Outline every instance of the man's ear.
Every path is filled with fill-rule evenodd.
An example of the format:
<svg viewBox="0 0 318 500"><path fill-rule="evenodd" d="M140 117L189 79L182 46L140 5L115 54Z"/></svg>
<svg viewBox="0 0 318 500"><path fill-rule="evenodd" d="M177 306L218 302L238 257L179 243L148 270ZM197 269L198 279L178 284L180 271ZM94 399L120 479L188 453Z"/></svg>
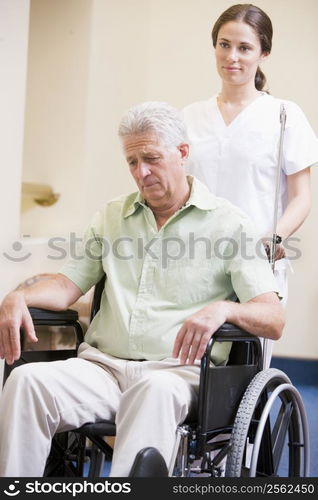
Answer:
<svg viewBox="0 0 318 500"><path fill-rule="evenodd" d="M181 143L178 147L179 150L181 155L181 159L185 161L188 158L189 154L189 144L187 143Z"/></svg>

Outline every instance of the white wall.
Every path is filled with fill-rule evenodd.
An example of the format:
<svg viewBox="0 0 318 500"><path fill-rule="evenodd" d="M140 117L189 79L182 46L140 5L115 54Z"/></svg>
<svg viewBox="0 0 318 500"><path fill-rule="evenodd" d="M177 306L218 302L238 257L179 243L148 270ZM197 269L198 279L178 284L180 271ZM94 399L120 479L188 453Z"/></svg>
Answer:
<svg viewBox="0 0 318 500"><path fill-rule="evenodd" d="M0 284L0 301L16 281L20 268L19 264L12 261L5 257L4 252L11 255L13 242L19 237L20 213L20 191L22 164L23 133L25 98L25 92L29 15L29 0L0 0L0 169L1 173L0 194L0 227L1 231L0 262L1 277ZM1 359L0 374L0 388L2 384L2 361Z"/></svg>
<svg viewBox="0 0 318 500"><path fill-rule="evenodd" d="M27 60L29 1L21 0L0 0L0 143L0 166L1 172L0 195L0 210L1 246L0 259L1 272L0 289L0 299L12 284L18 271L18 266L4 256L3 252L11 253L12 249L11 245L19 237L20 215L20 190L23 149L23 135Z"/></svg>
<svg viewBox="0 0 318 500"><path fill-rule="evenodd" d="M51 185L54 191L61 195L59 200L53 207L41 207L23 199L23 216L22 221L23 233L32 237L47 236L64 236L71 227L76 231L80 226L80 214L85 190L82 181L82 173L85 167L88 89L90 54L90 25L92 2L88 0L31 0L30 27L25 128L23 181L34 182Z"/></svg>
<svg viewBox="0 0 318 500"><path fill-rule="evenodd" d="M31 0L31 16L28 87L28 102L26 119L24 180L51 183L56 191L61 193L61 200L51 208L33 207L23 213L22 222L23 232L35 236L63 234L86 225L92 213L106 200L136 188L129 178L117 139L116 130L121 115L129 106L147 99L166 100L179 107L196 100L206 98L219 90L219 81L214 65L210 34L213 23L221 12L234 2L213 0L89 0ZM303 109L318 134L318 104L316 96L317 68L316 60L318 4L316 0L264 0L257 3L271 16L274 27L274 43L272 55L263 68L266 74L272 94L296 101ZM288 321L284 337L275 347L276 354L313 358L318 358L318 339L313 333L318 314L315 304L317 295L315 250L318 180L316 171L313 176L314 205L309 218L297 235L301 237L302 259L293 264L295 272L290 278L290 298L288 306Z"/></svg>
<svg viewBox="0 0 318 500"><path fill-rule="evenodd" d="M60 196L59 202L49 208L33 205L26 198L22 205L22 221L23 233L35 237L65 236L71 231L81 231L89 221L92 214L107 199L135 189L133 182L126 174L126 169L121 159L121 152L117 136L117 125L124 110L131 105L132 99L143 100L146 90L145 73L147 56L148 0L66 0L31 0L30 31L23 181L49 184Z"/></svg>
<svg viewBox="0 0 318 500"><path fill-rule="evenodd" d="M144 101L147 90L146 76L149 57L149 0L144 0L94 0L92 4L91 43L88 101L88 112L86 132L86 166L84 183L85 187L85 200L83 214L83 220L88 223L93 212L97 209L107 200L125 193L135 191L136 187L127 170L117 135L117 130L120 119L124 112L135 102Z"/></svg>

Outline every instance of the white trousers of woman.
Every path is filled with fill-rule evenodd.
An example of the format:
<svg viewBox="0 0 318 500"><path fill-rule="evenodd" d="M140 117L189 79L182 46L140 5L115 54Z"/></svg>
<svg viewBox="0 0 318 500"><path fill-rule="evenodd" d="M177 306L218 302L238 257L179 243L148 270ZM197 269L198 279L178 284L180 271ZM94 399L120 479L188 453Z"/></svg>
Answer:
<svg viewBox="0 0 318 500"><path fill-rule="evenodd" d="M131 361L123 360L104 354L84 343L80 346L79 357L63 361L30 363L14 369L6 382L0 402L0 477L42 477L50 449L52 436L56 433L80 427L85 423L104 419L116 421L116 439L110 476L127 477L136 455L141 448L148 446L154 446L160 451L168 466L174 445L176 428L197 405L200 364L188 366L180 365L178 360L170 358L160 361Z"/></svg>

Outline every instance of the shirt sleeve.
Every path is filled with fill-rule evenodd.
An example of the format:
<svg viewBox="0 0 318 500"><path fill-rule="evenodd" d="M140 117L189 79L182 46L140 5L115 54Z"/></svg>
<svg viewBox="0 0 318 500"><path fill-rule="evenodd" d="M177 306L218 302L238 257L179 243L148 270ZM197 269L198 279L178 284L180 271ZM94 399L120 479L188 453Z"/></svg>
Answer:
<svg viewBox="0 0 318 500"><path fill-rule="evenodd" d="M237 297L242 304L264 293L273 292L279 294L278 289L278 284L274 276L270 265L261 239L256 236L256 232L252 223L247 218L242 220L229 240L223 256L226 270L231 279L232 285Z"/></svg>
<svg viewBox="0 0 318 500"><path fill-rule="evenodd" d="M101 279L104 273L102 258L105 251L105 240L102 236L102 212L100 211L95 214L90 225L86 231L79 247L75 252L76 255L72 258L61 268L60 273L63 274L76 284L84 294Z"/></svg>
<svg viewBox="0 0 318 500"><path fill-rule="evenodd" d="M305 115L299 106L292 102L286 101L286 124L283 147L284 155L284 162L283 169L287 176L318 163L318 139L307 119Z"/></svg>

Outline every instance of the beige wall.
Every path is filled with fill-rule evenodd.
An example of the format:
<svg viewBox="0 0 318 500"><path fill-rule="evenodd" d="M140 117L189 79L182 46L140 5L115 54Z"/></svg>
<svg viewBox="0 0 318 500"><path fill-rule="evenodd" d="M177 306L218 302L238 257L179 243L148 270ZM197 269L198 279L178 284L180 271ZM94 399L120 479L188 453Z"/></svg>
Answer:
<svg viewBox="0 0 318 500"><path fill-rule="evenodd" d="M9 254L12 249L11 245L19 237L20 221L20 192L23 150L23 135L27 57L29 14L29 1L13 0L0 0L0 143L0 169L1 173L0 192L0 225L1 229L0 258L1 279L0 284L0 301L8 286L11 287L18 272L17 266L4 256L4 252Z"/></svg>
<svg viewBox="0 0 318 500"><path fill-rule="evenodd" d="M84 192L82 174L85 168L86 140L86 128L88 108L88 90L90 55L90 26L92 1L88 0L31 0L28 70L24 149L23 181L52 185L55 192L61 195L56 205L49 209L31 203L27 197L22 199L23 216L22 221L23 234L34 236L61 235L71 227L78 230L80 219L74 214L80 214Z"/></svg>
<svg viewBox="0 0 318 500"><path fill-rule="evenodd" d="M35 237L66 236L71 231L81 231L89 221L93 212L107 199L135 189L122 161L116 128L123 111L135 101L143 100L146 90L145 80L149 5L147 0L31 0L29 55L23 181L50 184L60 196L59 201L49 209L31 204L29 199L22 199L22 219L23 233Z"/></svg>
<svg viewBox="0 0 318 500"><path fill-rule="evenodd" d="M29 0L0 0L0 144L0 170L1 174L0 191L0 226L1 230L0 257L0 301L7 290L14 286L22 266L9 260L4 254L11 255L12 245L19 237L20 215L19 211L20 205L20 192L22 165L23 128L24 120L26 73L29 18ZM2 373L3 361L0 359L0 388L2 385Z"/></svg>
<svg viewBox="0 0 318 500"><path fill-rule="evenodd" d="M211 24L223 10L234 2L213 0L81 0L31 0L31 12L24 164L24 180L50 183L62 196L57 204L49 208L26 205L22 216L22 232L32 237L66 235L69 231L78 230L85 226L93 212L106 200L135 188L128 176L117 139L116 130L120 116L131 105L147 99L165 100L180 107L194 100L203 99L218 91L219 80L214 67L210 38ZM271 93L297 102L302 108L318 134L318 105L316 96L317 68L316 60L318 4L316 0L266 0L256 3L271 16L274 27L274 45L272 55L263 68L268 78ZM275 347L276 354L313 358L318 358L318 337L312 333L318 320L316 302L317 295L315 250L318 179L315 171L313 178L314 205L310 216L297 236L301 237L302 259L294 263L294 272L290 280L290 298L288 306L288 322L284 337ZM44 259L43 272L47 268ZM301 18L301 28L297 27Z"/></svg>

